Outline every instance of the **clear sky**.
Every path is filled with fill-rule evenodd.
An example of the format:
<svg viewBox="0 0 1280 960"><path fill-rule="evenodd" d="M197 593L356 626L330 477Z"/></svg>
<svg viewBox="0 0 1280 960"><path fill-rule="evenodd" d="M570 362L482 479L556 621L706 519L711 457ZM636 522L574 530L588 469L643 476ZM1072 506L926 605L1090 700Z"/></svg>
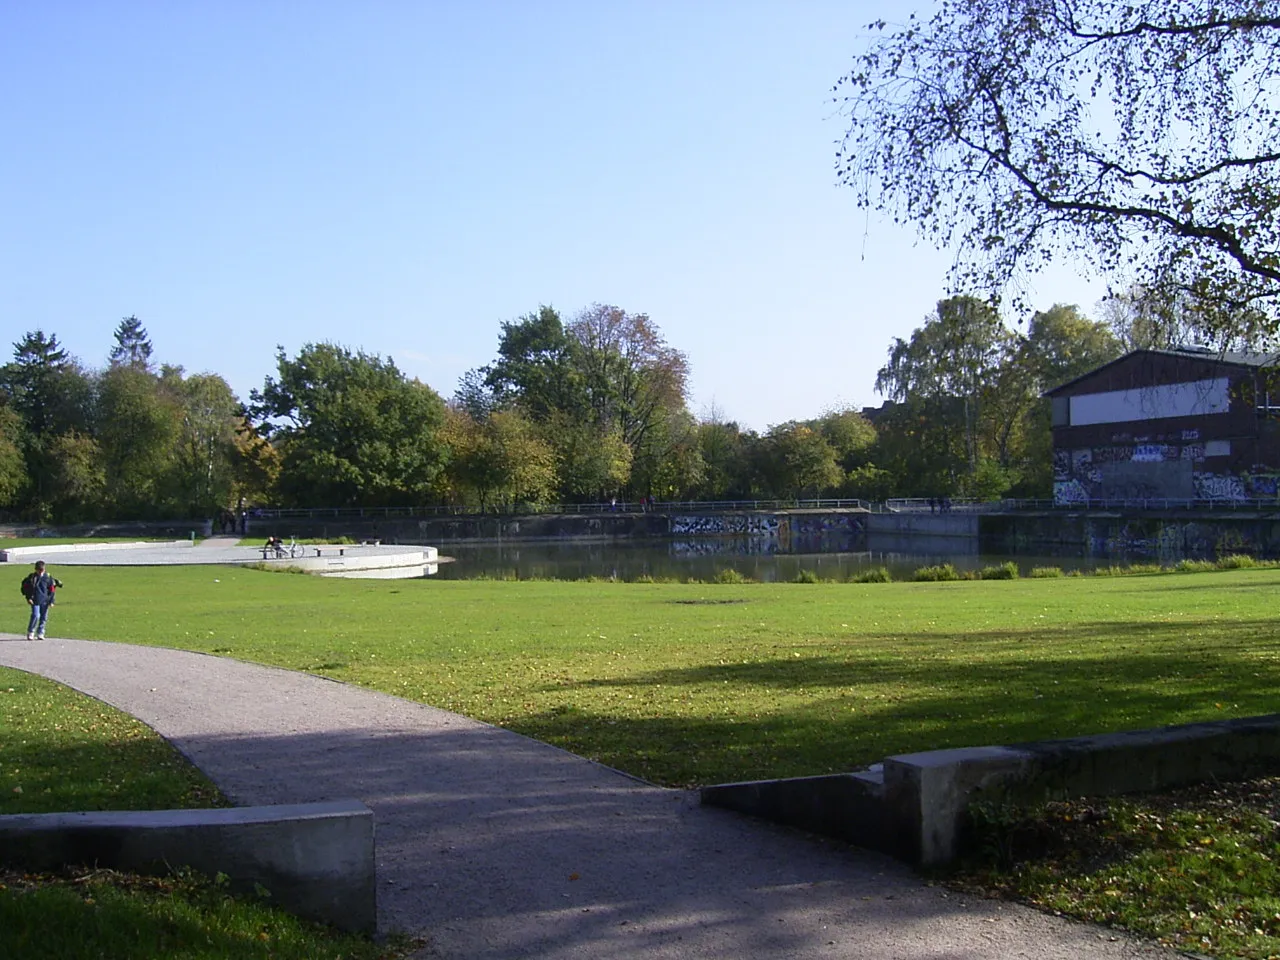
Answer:
<svg viewBox="0 0 1280 960"><path fill-rule="evenodd" d="M949 256L856 209L852 192L835 185L834 150L844 128L830 90L866 41L868 21L905 18L907 6L887 0L855 2L716 0L449 0L217 0L60 0L0 3L0 331L6 346L39 326L91 367L103 365L119 318L136 314L151 334L157 360L223 375L243 399L272 372L277 343L293 356L304 343L326 340L384 355L449 398L462 372L494 359L500 325L551 303L567 318L594 301L648 314L690 362L692 408L760 429L840 404L875 405L874 380L893 336L908 337L944 293ZM1103 288L1085 283L1068 257L1031 287L1035 307L1069 301L1091 312Z"/></svg>

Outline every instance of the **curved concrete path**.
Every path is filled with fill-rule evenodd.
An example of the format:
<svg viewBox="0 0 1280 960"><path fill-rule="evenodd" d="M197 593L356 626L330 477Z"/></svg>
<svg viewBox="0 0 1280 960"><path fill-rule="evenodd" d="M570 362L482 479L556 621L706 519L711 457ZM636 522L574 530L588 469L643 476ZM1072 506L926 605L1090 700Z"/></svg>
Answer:
<svg viewBox="0 0 1280 960"><path fill-rule="evenodd" d="M317 677L199 654L122 644L71 640L32 642L1 633L0 663L50 677L137 716L175 744L240 805L359 798L375 811L380 928L426 935L432 942L420 957L478 960L536 957L558 960L686 960L690 958L914 960L1171 957L1170 951L1016 906L970 898L926 885L908 869L884 857L697 804L696 794L652 787L553 747L440 710Z"/></svg>

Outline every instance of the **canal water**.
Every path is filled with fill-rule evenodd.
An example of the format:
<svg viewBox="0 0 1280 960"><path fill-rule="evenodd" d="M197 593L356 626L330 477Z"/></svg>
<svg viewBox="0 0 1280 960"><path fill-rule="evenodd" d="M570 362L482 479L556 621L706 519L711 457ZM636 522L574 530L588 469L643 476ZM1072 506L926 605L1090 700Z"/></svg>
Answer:
<svg viewBox="0 0 1280 960"><path fill-rule="evenodd" d="M909 579L918 567L951 562L961 572L1015 560L1024 576L1037 566L1057 566L1065 571L1109 565L1122 560L1072 557L1017 557L972 554L830 551L806 553L780 553L776 541L765 538L713 538L688 540L569 540L439 544L441 557L452 557L452 562L441 562L436 577L444 579L576 579L599 578L633 581L642 578L711 580L728 568L756 581L777 582L792 581L804 571L829 580L848 580L871 568L886 567L895 580Z"/></svg>

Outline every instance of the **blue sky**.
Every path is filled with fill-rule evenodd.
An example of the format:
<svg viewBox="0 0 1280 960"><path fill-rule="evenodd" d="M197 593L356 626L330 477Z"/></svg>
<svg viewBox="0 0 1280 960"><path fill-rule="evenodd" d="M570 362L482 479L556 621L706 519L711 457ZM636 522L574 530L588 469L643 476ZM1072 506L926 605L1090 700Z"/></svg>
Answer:
<svg viewBox="0 0 1280 960"><path fill-rule="evenodd" d="M99 2L11 3L0 6L0 125L0 278L5 346L36 326L54 334L87 365L103 364L120 317L136 314L151 334L158 360L222 374L243 398L273 370L277 343L292 356L304 343L327 340L381 354L450 397L462 372L493 360L500 324L551 303L567 317L595 301L649 314L691 364L691 406L760 429L842 404L878 404L873 382L893 336L908 337L945 292L948 255L855 208L852 193L835 185L834 150L844 128L829 91L867 40L866 22L905 17L906 7L890 2L440 2ZM1030 286L1035 306L1071 301L1091 312L1103 288L1086 282L1067 259Z"/></svg>

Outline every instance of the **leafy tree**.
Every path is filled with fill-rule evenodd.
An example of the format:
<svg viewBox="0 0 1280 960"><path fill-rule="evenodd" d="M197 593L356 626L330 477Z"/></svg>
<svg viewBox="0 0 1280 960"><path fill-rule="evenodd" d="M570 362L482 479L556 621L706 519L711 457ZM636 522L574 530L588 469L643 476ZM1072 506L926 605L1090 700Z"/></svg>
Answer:
<svg viewBox="0 0 1280 960"><path fill-rule="evenodd" d="M497 408L497 401L493 391L487 382L488 368L476 368L467 371L461 376L451 402L454 407L465 412L474 420L486 420L491 412Z"/></svg>
<svg viewBox="0 0 1280 960"><path fill-rule="evenodd" d="M788 422L774 427L766 435L763 449L765 477L774 494L785 497L816 497L840 484L845 476L837 463L835 451L818 430L802 423Z"/></svg>
<svg viewBox="0 0 1280 960"><path fill-rule="evenodd" d="M944 0L935 16L887 32L883 22L870 25L881 34L837 85L850 125L837 159L838 178L856 190L859 203L915 225L941 248L958 251L957 286L997 294L1018 272L1039 270L1065 248L1106 272L1124 273L1168 302L1194 303L1196 322L1223 344L1240 335L1242 323L1260 322L1273 332L1280 323L1280 163L1275 86L1280 74L1280 17L1272 0L1142 0Z"/></svg>
<svg viewBox="0 0 1280 960"><path fill-rule="evenodd" d="M173 400L178 418L172 462L172 482L176 503L188 511L207 516L235 502L237 463L236 433L243 421L240 402L224 379L217 374L197 374L185 378L181 367L165 366L161 378L162 387Z"/></svg>
<svg viewBox="0 0 1280 960"><path fill-rule="evenodd" d="M37 506L39 519L48 521L70 522L94 517L101 500L106 481L101 454L96 440L85 434L72 430L52 438L49 446L50 472L44 493Z"/></svg>
<svg viewBox="0 0 1280 960"><path fill-rule="evenodd" d="M854 468L847 476L842 492L847 496L872 501L883 501L898 495L901 489L891 471L870 463Z"/></svg>
<svg viewBox="0 0 1280 960"><path fill-rule="evenodd" d="M557 311L543 304L537 311L515 321L502 323L497 359L493 365L475 373L484 373L484 385L491 393L492 399L486 402L474 377L464 377L459 399L472 410L476 405L498 406L520 403L536 421L542 421L557 412L583 412L586 402L579 378L575 353L578 344L567 332Z"/></svg>
<svg viewBox="0 0 1280 960"><path fill-rule="evenodd" d="M915 416L925 419L939 436L939 453L946 451L935 472L940 476L963 476L977 466L980 455L980 438L983 431L990 385L995 380L1015 341L991 306L971 297L952 297L939 302L935 313L906 341L896 337L891 344L888 363L877 373L876 389L891 400L911 405ZM939 492L956 492L950 487Z"/></svg>
<svg viewBox="0 0 1280 960"><path fill-rule="evenodd" d="M581 499L602 500L619 493L631 479L632 451L617 428L582 421L560 412L547 420L546 434L554 448L557 465L557 475L563 500L570 501Z"/></svg>
<svg viewBox="0 0 1280 960"><path fill-rule="evenodd" d="M875 427L857 410L846 408L829 411L816 420L810 422L810 426L817 430L832 448L841 469L847 473L866 463L876 438Z"/></svg>
<svg viewBox="0 0 1280 960"><path fill-rule="evenodd" d="M109 367L99 378L96 439L104 477L103 492L110 510L118 517L152 517L167 511L169 490L165 486L173 469L173 458L180 422L180 412L177 404L161 390L158 378L145 369L134 365L118 364Z"/></svg>
<svg viewBox="0 0 1280 960"><path fill-rule="evenodd" d="M742 431L736 422L724 421L714 409L711 416L699 424L697 441L704 468L699 490L702 497L709 500L746 499L751 497L754 485L752 448L760 442L754 433Z"/></svg>
<svg viewBox="0 0 1280 960"><path fill-rule="evenodd" d="M1052 495L1052 443L1049 401L1040 394L1086 373L1120 356L1125 350L1106 323L1089 320L1075 305L1057 304L1047 310L1035 313L1029 324L1027 334L1008 366L1013 376L1006 378L1006 389L1017 383L1025 384L1026 393L1019 409L1010 408L1009 418L1022 432L1021 476L1015 479L1012 492L1022 496L1047 497Z"/></svg>
<svg viewBox="0 0 1280 960"><path fill-rule="evenodd" d="M147 332L135 315L122 319L114 334L115 342L109 354L109 367L127 367L142 371L150 371L150 360L153 348Z"/></svg>
<svg viewBox="0 0 1280 960"><path fill-rule="evenodd" d="M561 494L568 498L619 493L629 484L636 493L684 490L699 482L701 466L685 404L687 361L683 354L667 345L656 325L645 314L632 314L613 306L596 304L580 312L567 327L553 308L546 306L514 322L502 324L498 356L492 365L463 375L454 403L480 421L499 409L520 408L556 448ZM615 448L615 441L627 447L625 454Z"/></svg>
<svg viewBox="0 0 1280 960"><path fill-rule="evenodd" d="M468 502L478 502L482 511L495 504L537 503L547 500L556 486L555 457L552 448L537 435L533 424L518 410L497 410L483 420L475 420L466 410L456 407L446 411L445 437L450 447L451 455L446 474L456 498Z"/></svg>
<svg viewBox="0 0 1280 960"><path fill-rule="evenodd" d="M0 387L9 398L9 404L23 419L28 436L36 441L73 429L82 430L87 427L92 401L92 388L86 373L58 342L56 335L47 335L41 330L34 330L14 345L13 360L0 369Z"/></svg>
<svg viewBox="0 0 1280 960"><path fill-rule="evenodd" d="M1035 313L1031 320L1023 349L1028 361L1026 370L1034 379L1037 390L1044 391L1065 383L1121 356L1125 349L1106 324L1090 320L1074 305L1056 304L1047 310Z"/></svg>
<svg viewBox="0 0 1280 960"><path fill-rule="evenodd" d="M688 372L686 355L667 345L656 325L644 314L631 314L615 306L596 304L579 313L569 328L569 334L577 343L574 356L595 422L605 428L616 427L634 455L644 446L648 434L659 426L669 412L683 409Z"/></svg>
<svg viewBox="0 0 1280 960"><path fill-rule="evenodd" d="M416 380L407 380L391 360L326 343L305 345L295 359L289 359L280 347L277 354L278 378L267 377L262 391L253 391L251 410L256 421L266 426L283 459L278 487L284 500L296 504L391 505L428 499L449 452L439 436L444 417L444 403L432 389Z"/></svg>
<svg viewBox="0 0 1280 960"><path fill-rule="evenodd" d="M226 502L265 504L274 502L275 493L282 466L280 453L270 442L262 431L247 418L247 411L241 409L238 413L234 429L232 466L234 479L232 494Z"/></svg>
<svg viewBox="0 0 1280 960"><path fill-rule="evenodd" d="M17 413L7 406L0 406L0 510L17 509L28 482L25 459L22 452L23 438L23 424Z"/></svg>
<svg viewBox="0 0 1280 960"><path fill-rule="evenodd" d="M684 499L692 497L702 482L706 468L700 447L698 425L692 416L682 407L667 410L645 435L634 457L629 485L632 492L642 496L652 496L664 499Z"/></svg>
<svg viewBox="0 0 1280 960"><path fill-rule="evenodd" d="M7 404L22 420L22 450L28 482L22 506L38 518L47 519L52 515L51 497L58 463L53 443L58 436L71 432L86 433L93 405L92 388L88 375L58 343L56 336L35 329L14 345L13 361L0 368L0 390L7 399ZM83 485L77 489L93 488Z"/></svg>

